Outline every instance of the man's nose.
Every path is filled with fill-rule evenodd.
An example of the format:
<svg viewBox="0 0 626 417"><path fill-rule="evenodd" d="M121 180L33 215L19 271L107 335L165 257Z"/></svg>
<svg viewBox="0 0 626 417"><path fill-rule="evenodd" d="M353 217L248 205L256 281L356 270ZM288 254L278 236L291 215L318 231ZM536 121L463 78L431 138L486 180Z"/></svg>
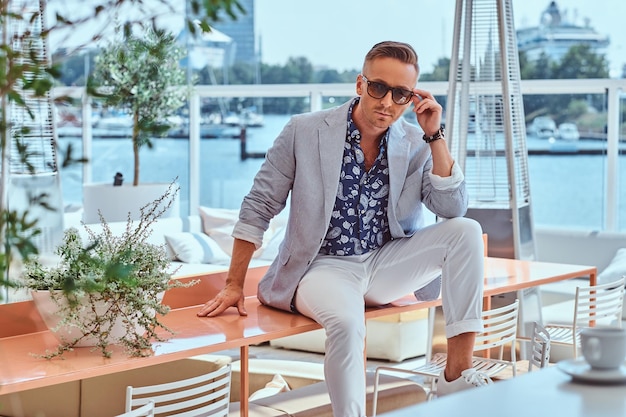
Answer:
<svg viewBox="0 0 626 417"><path fill-rule="evenodd" d="M387 106L391 106L394 103L392 98L392 94L393 94L392 90L388 90L386 94L380 99L383 104Z"/></svg>

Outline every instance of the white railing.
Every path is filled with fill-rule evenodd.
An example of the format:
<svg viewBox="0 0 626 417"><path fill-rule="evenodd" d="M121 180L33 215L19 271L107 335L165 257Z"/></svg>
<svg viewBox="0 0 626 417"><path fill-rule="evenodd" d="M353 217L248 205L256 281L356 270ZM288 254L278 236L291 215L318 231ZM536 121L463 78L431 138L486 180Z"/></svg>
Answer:
<svg viewBox="0 0 626 417"><path fill-rule="evenodd" d="M342 97L355 95L355 85L351 83L337 84L224 85L208 86L193 86L190 100L189 150L190 154L189 179L189 207L192 212L199 206L200 185L200 102L201 98L235 98L244 97L248 98L303 97L309 98L311 111L322 109L323 98L335 96ZM595 79L577 80L524 80L521 84L523 94L545 95L558 94L607 94L607 165L606 174L605 231L618 231L619 149L620 97L626 90L626 79ZM55 95L68 95L82 99L83 113L83 155L86 159L91 160L91 101L84 93L84 88L76 87L63 87L55 89ZM448 82L421 82L419 87L430 91L437 96L446 96L448 86ZM92 176L90 164L85 164L83 168L83 183L90 183Z"/></svg>

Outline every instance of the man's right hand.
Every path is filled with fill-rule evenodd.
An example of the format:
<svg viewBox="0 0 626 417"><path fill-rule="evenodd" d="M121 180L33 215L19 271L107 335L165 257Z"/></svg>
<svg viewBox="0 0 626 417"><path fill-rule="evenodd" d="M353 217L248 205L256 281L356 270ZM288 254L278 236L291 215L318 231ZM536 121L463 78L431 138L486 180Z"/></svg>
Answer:
<svg viewBox="0 0 626 417"><path fill-rule="evenodd" d="M236 307L241 316L247 316L247 312L245 308L243 290L237 286L232 284L226 284L226 286L212 299L205 303L197 314L200 317L213 317L222 313L230 307Z"/></svg>

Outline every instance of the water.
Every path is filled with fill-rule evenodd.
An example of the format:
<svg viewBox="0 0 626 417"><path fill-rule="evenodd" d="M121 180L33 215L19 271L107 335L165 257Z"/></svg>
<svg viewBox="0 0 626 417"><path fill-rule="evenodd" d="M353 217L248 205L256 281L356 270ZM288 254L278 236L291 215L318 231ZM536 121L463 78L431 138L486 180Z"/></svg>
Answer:
<svg viewBox="0 0 626 417"><path fill-rule="evenodd" d="M606 186L606 157L602 155L530 155L529 161L530 185L534 225L599 230L604 229L604 221ZM205 206L229 208L237 208L252 185L253 179L263 160L259 159L240 160L240 140L230 138L220 139L201 139L200 173L201 181L200 204ZM189 184L188 169L189 164L187 139L155 139L153 149L144 148L141 152L141 182L159 181L168 182L177 177L181 187L181 213L188 213ZM132 148L130 139L94 139L93 144L93 182L112 183L115 172L122 172L126 182L132 181ZM288 116L266 115L264 127L248 129L247 152L265 152L288 120ZM82 205L82 165L61 170L64 204ZM618 213L626 213L626 187L620 187ZM78 138L60 138L61 147L71 142L80 155L81 143ZM620 178L626 178L626 154L620 156ZM620 218L620 230L626 230L626 214ZM581 141L581 145L598 146L598 142L591 144ZM529 139L530 146L541 146Z"/></svg>

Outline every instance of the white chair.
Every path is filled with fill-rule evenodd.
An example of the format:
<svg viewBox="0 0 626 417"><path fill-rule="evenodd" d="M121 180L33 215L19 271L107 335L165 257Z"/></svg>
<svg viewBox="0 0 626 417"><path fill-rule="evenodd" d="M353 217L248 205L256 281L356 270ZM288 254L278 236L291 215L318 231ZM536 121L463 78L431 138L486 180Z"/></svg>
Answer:
<svg viewBox="0 0 626 417"><path fill-rule="evenodd" d="M577 359L580 342L580 332L582 328L598 324L621 327L622 323L624 288L626 277L623 277L615 281L594 286L581 286L576 288L575 299L572 324L544 324L544 328L548 331L552 345L560 345L571 346L573 350L573 357Z"/></svg>
<svg viewBox="0 0 626 417"><path fill-rule="evenodd" d="M154 417L154 411L155 407L154 405L154 401L150 401L142 406L131 411L120 414L114 417Z"/></svg>
<svg viewBox="0 0 626 417"><path fill-rule="evenodd" d="M519 301L515 300L512 304L488 310L482 312L482 317L484 324L484 331L476 336L474 347L474 353L482 352L486 357L474 356L472 366L490 377L505 369L510 367L513 375L516 376L516 358L515 347L519 306ZM376 416L379 376L381 371L396 373L406 373L424 377L430 381L430 389L428 395L429 400L436 394L436 383L437 379L446 366L447 353L437 353L423 365L414 369L405 369L383 366L377 367L375 373L373 408L373 415ZM504 360L504 352L507 345L510 349L511 360ZM491 358L489 354L492 349L498 349L497 359Z"/></svg>
<svg viewBox="0 0 626 417"><path fill-rule="evenodd" d="M525 350L528 359L518 360L517 365L518 371L527 372L531 372L535 368L544 368L549 364L550 354L550 335L546 329L541 324L534 320L530 338L521 336L517 339L520 344L520 351L524 343L530 348Z"/></svg>
<svg viewBox="0 0 626 417"><path fill-rule="evenodd" d="M539 368L543 368L548 365L550 356L550 348L551 338L549 333L542 325L537 322L534 322L532 335L530 343L531 343L530 356L528 362L528 372L532 371L534 367Z"/></svg>
<svg viewBox="0 0 626 417"><path fill-rule="evenodd" d="M142 406L151 401L155 403L154 414L159 415L163 414L172 417L192 417L201 415L205 417L227 417L229 410L231 379L231 366L229 364L219 369L200 376L168 383L149 386L137 387L128 386L126 393L126 403L125 408L128 413L135 407Z"/></svg>

